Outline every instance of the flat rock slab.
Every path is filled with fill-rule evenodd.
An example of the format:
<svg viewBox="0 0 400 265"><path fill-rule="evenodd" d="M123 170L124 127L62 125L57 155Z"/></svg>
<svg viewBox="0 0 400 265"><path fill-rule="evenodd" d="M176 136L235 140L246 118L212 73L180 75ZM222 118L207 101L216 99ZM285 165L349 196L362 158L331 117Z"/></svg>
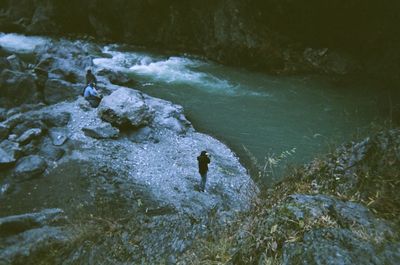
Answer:
<svg viewBox="0 0 400 265"><path fill-rule="evenodd" d="M7 238L1 242L4 247L0 253L0 264L37 264L43 259L43 254L53 250L55 248L65 245L69 242L70 238L61 228L44 226L39 228L28 230L17 235Z"/></svg>
<svg viewBox="0 0 400 265"><path fill-rule="evenodd" d="M16 177L18 181L22 181L31 179L37 177L44 172L44 171L47 167L47 164L44 159L39 156L35 155L31 155L31 156L24 157L18 161L17 165L14 172L14 176Z"/></svg>
<svg viewBox="0 0 400 265"><path fill-rule="evenodd" d="M42 226L54 224L59 222L65 220L64 211L60 209L56 208L46 209L40 212L23 214L21 215L16 215L0 218L0 236L7 236L17 234L30 229L37 228Z"/></svg>
<svg viewBox="0 0 400 265"><path fill-rule="evenodd" d="M82 128L82 130L85 134L87 136L97 139L110 139L108 138L114 139L118 137L119 135L119 129L116 128L112 126L108 123L103 123L97 126L90 126Z"/></svg>

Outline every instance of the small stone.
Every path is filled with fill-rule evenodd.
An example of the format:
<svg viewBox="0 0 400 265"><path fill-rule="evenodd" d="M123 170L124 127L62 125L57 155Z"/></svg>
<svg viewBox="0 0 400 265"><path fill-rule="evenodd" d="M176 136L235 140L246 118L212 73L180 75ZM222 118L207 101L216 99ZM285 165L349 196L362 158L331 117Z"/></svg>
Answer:
<svg viewBox="0 0 400 265"><path fill-rule="evenodd" d="M49 135L51 139L53 144L56 146L60 146L64 144L68 139L69 138L68 135L69 134L67 129L63 128L53 128L49 130Z"/></svg>
<svg viewBox="0 0 400 265"><path fill-rule="evenodd" d="M96 139L98 139L117 138L119 135L119 129L116 128L107 123L100 124L102 125L91 127L86 127L82 128L82 131L84 131L85 135Z"/></svg>
<svg viewBox="0 0 400 265"><path fill-rule="evenodd" d="M14 134L10 134L8 137L8 140L12 141L16 141L18 139L18 135Z"/></svg>

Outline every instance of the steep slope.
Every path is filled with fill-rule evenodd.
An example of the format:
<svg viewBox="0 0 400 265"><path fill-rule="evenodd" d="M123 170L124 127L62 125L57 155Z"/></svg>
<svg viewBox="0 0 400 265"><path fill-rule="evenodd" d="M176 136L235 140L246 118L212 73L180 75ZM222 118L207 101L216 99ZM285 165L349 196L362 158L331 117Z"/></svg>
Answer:
<svg viewBox="0 0 400 265"><path fill-rule="evenodd" d="M399 15L400 5L397 1L387 0L376 3L358 0L347 1L337 0L327 2L315 1L278 1L240 0L194 1L189 2L172 0L164 1L151 0L119 1L88 0L82 1L8 0L1 8L0 31L19 31L37 34L61 34L72 33L89 34L99 38L105 38L140 45L200 54L220 62L277 73L317 72L343 74L361 71L379 77L397 79L399 51Z"/></svg>

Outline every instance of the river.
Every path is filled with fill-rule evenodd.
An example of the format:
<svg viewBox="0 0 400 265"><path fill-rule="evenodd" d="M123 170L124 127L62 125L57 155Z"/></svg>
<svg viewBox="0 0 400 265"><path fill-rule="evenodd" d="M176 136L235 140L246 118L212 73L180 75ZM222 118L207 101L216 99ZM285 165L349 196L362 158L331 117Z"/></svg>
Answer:
<svg viewBox="0 0 400 265"><path fill-rule="evenodd" d="M262 166L268 157L276 157L286 151L291 151L281 163L305 163L317 155L325 153L338 144L359 137L370 128L371 123L379 123L384 119L388 102L387 96L378 85L365 82L334 82L330 79L320 76L273 76L225 66L199 59L183 56L163 55L142 51L134 51L114 45L104 46L103 52L108 54L107 58L100 58L93 60L97 66L125 72L142 84L138 89L153 96L169 100L184 107L186 115L198 130L208 133L225 142L239 154L243 161L249 161L250 152Z"/></svg>
<svg viewBox="0 0 400 265"><path fill-rule="evenodd" d="M290 151L280 163L305 163L317 155L325 153L338 144L362 135L374 123L382 122L387 116L388 97L379 85L365 81L334 82L329 78L314 75L292 76L274 76L226 66L189 56L157 53L123 45L103 45L103 55L96 55L93 61L96 67L125 72L140 84L134 88L153 96L169 100L184 107L186 115L197 130L210 134L221 140L231 147L245 163L252 155L262 166L268 157L276 157L286 151ZM0 38L0 45L9 49L30 49L32 45L43 45L46 39L38 37L24 37L13 34L2 34Z"/></svg>

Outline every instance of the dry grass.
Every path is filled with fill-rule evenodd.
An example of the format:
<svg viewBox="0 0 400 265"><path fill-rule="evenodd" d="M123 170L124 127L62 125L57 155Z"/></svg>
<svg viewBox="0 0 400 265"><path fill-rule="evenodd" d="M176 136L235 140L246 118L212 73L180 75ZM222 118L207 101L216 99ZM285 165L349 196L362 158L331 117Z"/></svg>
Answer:
<svg viewBox="0 0 400 265"><path fill-rule="evenodd" d="M250 211L238 217L231 227L218 231L217 240L206 240L200 241L197 247L189 253L194 261L189 264L282 264L282 248L285 243L298 242L302 240L305 233L314 229L323 228L336 228L341 227L333 216L324 214L316 218L306 218L299 220L286 208L288 204L287 197L293 194L325 194L344 201L351 201L363 204L379 217L387 219L393 222L399 222L398 217L400 213L400 196L398 191L400 186L400 173L390 157L384 161L388 167L380 168L379 174L365 166L355 173L358 184L355 189L349 189L344 192L338 187L346 180L334 174L330 169L326 160L322 159L316 159L307 167L303 167L292 170L291 174L268 190L264 190L254 201ZM385 240L385 235L374 234L360 226L353 225L349 229L360 239L379 245ZM330 159L335 160L334 153Z"/></svg>

